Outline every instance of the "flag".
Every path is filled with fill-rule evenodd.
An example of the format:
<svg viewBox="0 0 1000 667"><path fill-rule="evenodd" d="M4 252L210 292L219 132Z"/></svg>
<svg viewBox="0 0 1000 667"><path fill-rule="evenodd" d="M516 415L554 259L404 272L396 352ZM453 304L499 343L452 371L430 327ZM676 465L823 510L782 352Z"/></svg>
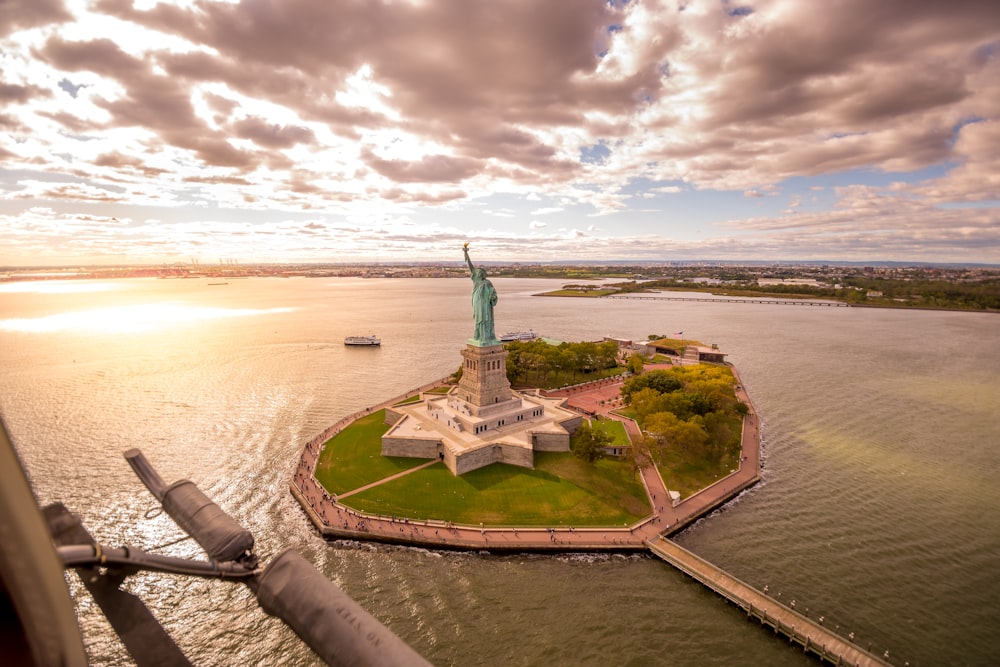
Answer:
<svg viewBox="0 0 1000 667"><path fill-rule="evenodd" d="M678 336L683 335L683 331L679 331L674 333L674 336Z"/></svg>

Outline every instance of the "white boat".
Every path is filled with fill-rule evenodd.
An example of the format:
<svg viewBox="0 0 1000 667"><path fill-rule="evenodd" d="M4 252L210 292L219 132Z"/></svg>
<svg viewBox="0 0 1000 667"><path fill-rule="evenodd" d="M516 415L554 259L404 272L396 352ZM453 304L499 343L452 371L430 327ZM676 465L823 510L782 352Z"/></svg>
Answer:
<svg viewBox="0 0 1000 667"><path fill-rule="evenodd" d="M368 336L349 336L344 339L344 344L350 346L380 346L381 342L377 336L372 335Z"/></svg>
<svg viewBox="0 0 1000 667"><path fill-rule="evenodd" d="M531 330L525 331L517 331L504 333L500 338L500 342L522 341L533 340L538 337L536 333Z"/></svg>

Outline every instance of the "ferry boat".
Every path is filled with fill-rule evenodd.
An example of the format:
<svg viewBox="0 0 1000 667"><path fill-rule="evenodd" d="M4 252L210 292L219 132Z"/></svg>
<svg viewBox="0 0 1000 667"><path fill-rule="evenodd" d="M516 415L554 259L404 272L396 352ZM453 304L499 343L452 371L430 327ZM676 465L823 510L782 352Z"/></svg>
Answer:
<svg viewBox="0 0 1000 667"><path fill-rule="evenodd" d="M373 334L369 336L349 336L344 339L344 344L350 346L380 346L381 342L379 338Z"/></svg>
<svg viewBox="0 0 1000 667"><path fill-rule="evenodd" d="M507 332L500 336L500 342L523 341L533 340L538 337L536 333L531 330L521 331Z"/></svg>

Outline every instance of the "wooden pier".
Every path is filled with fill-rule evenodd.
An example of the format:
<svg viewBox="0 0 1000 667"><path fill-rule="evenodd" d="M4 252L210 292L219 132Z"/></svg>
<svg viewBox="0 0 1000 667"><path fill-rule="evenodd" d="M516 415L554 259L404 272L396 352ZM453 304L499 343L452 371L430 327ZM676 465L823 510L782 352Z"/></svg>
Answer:
<svg viewBox="0 0 1000 667"><path fill-rule="evenodd" d="M610 295L601 298L610 299L626 299L668 301L680 301L722 303L764 304L777 305L806 306L823 307L851 307L847 303L835 301L813 301L790 299L772 299L750 298L720 297L673 297L626 295Z"/></svg>
<svg viewBox="0 0 1000 667"><path fill-rule="evenodd" d="M804 651L834 665L849 665L859 667L888 667L888 652L883 659L863 649L817 622L801 614L737 579L665 537L658 537L646 543L652 552L667 562L743 609L747 615L787 637L791 642L802 646Z"/></svg>

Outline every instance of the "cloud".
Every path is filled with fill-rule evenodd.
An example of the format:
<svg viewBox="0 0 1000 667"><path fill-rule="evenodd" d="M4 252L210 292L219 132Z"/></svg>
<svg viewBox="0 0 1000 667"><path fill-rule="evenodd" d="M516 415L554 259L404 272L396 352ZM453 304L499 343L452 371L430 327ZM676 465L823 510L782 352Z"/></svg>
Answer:
<svg viewBox="0 0 1000 667"><path fill-rule="evenodd" d="M452 183L459 182L478 173L482 165L476 160L445 155L429 155L417 160L389 160L378 157L371 150L364 150L361 159L378 173L397 183L432 182L441 182Z"/></svg>
<svg viewBox="0 0 1000 667"><path fill-rule="evenodd" d="M232 127L235 136L253 141L259 145L268 148L289 148L299 144L308 144L316 142L313 131L306 127L298 126L289 126L267 123L264 119L256 117L248 117L235 122Z"/></svg>
<svg viewBox="0 0 1000 667"><path fill-rule="evenodd" d="M531 221L528 226L532 229L541 229L547 227L547 223L539 221Z"/></svg>
<svg viewBox="0 0 1000 667"><path fill-rule="evenodd" d="M455 233L484 233L512 219L561 213L612 219L606 246L591 230L594 251L641 254L637 220L660 215L663 236L685 234L700 218L663 197L727 191L755 199L819 187L816 176L863 186L890 172L896 184L877 191L840 190L831 209L789 215L728 221L708 230L731 235L694 249L752 253L808 248L780 231L792 216L803 225L847 230L846 210L858 215L894 251L926 255L901 237L911 227L895 210L969 229L967 236L922 231L927 247L956 256L964 237L982 242L980 258L993 250L980 224L959 224L957 207L976 220L999 198L1000 16L993 1L840 0L820 4L790 0L756 0L750 3L582 0L573 4L512 0L490 3L273 1L158 3L139 9L132 0L98 0L66 7L58 0L15 0L1 4L0 147L0 203L36 221L31 209L105 206L121 219L159 219L163 230L195 243L163 210L135 212L134 206L154 206L206 222L205 209L218 209L220 222L254 211L261 235L286 230L298 237L303 230L273 223L318 214L341 219L463 219ZM830 243L838 251L869 244L859 228ZM565 248L536 242L517 251L565 253ZM497 249L513 249L517 235L495 240ZM536 219L520 241L540 235ZM433 255L433 230L420 251ZM660 254L679 246L652 242ZM743 204L759 213L768 200ZM253 234L250 223L232 233Z"/></svg>
<svg viewBox="0 0 1000 667"><path fill-rule="evenodd" d="M61 0L11 0L0 4L0 38L18 30L23 30L49 24L55 24L69 21L73 18Z"/></svg>
<svg viewBox="0 0 1000 667"><path fill-rule="evenodd" d="M1000 200L1000 119L966 124L959 133L954 148L954 154L960 163L945 176L912 188L913 193L925 197L930 201L939 203L959 201L969 201Z"/></svg>

